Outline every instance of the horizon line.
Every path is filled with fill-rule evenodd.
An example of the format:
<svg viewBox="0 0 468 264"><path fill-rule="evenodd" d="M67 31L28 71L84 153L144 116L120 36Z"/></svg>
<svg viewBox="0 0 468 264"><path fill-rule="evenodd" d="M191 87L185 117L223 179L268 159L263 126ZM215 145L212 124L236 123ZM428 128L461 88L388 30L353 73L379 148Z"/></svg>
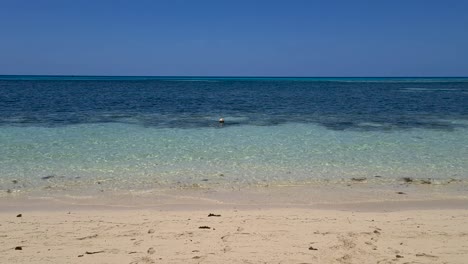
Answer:
<svg viewBox="0 0 468 264"><path fill-rule="evenodd" d="M468 76L280 76L244 75L246 76L238 75L98 75L90 74L92 75L70 74L0 74L0 77L6 77L10 76L13 77L17 76L46 77L140 77L163 78L468 78Z"/></svg>

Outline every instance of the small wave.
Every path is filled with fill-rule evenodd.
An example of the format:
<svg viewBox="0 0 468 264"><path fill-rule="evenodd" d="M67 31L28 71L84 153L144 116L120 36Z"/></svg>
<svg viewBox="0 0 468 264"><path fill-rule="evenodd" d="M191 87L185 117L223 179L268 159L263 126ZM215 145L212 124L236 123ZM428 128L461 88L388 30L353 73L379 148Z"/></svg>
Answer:
<svg viewBox="0 0 468 264"><path fill-rule="evenodd" d="M375 123L371 122L362 122L358 124L358 126L367 127L383 127L387 125L385 124Z"/></svg>
<svg viewBox="0 0 468 264"><path fill-rule="evenodd" d="M167 80L165 81L180 82L211 82L209 83L221 82L218 80L194 80L178 79L174 79L176 80L170 79L172 80Z"/></svg>
<svg viewBox="0 0 468 264"><path fill-rule="evenodd" d="M402 88L401 91L406 92L429 92L446 91L460 91L460 89L456 89L442 88L424 88L414 87L411 87L407 88Z"/></svg>

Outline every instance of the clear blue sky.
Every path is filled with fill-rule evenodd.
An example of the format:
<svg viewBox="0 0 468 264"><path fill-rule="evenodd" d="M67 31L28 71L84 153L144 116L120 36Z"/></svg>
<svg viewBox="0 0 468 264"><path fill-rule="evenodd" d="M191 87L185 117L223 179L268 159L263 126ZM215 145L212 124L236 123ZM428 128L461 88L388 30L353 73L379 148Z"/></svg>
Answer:
<svg viewBox="0 0 468 264"><path fill-rule="evenodd" d="M163 1L45 0L0 0L0 74L115 75L187 75L210 76L468 76L468 1L432 0L423 1L409 0L338 1L290 0L279 1L269 0L212 0Z"/></svg>

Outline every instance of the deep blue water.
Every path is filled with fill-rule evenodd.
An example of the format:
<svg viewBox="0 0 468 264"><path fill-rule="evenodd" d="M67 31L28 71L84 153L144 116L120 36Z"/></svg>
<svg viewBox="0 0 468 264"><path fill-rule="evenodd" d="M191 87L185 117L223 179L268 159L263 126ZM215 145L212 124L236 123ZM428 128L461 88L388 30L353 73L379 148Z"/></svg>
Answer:
<svg viewBox="0 0 468 264"><path fill-rule="evenodd" d="M176 77L93 77L53 76L0 76L0 125L57 127L74 124L107 123L111 122L136 124L148 127L165 128L193 128L217 126L216 120L220 117L226 118L226 126L245 125L270 126L287 123L314 123L332 130L389 130L419 128L445 130L450 131L460 126L450 120L468 120L468 78L236 78Z"/></svg>

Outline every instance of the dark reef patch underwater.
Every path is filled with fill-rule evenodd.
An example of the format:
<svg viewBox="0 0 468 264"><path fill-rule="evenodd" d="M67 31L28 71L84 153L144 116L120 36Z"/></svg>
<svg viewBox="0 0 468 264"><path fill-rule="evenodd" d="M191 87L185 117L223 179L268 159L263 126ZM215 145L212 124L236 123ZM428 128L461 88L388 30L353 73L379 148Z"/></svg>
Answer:
<svg viewBox="0 0 468 264"><path fill-rule="evenodd" d="M468 79L462 78L302 78L245 78L107 77L42 77L0 76L0 125L35 126L44 126L49 127L89 123L105 123L112 122L136 124L160 128L192 128L216 126L216 121L221 117L226 117L226 125L248 125L269 126L287 123L315 123L334 130L388 130L417 128L451 130L461 125L450 121L468 119Z"/></svg>

